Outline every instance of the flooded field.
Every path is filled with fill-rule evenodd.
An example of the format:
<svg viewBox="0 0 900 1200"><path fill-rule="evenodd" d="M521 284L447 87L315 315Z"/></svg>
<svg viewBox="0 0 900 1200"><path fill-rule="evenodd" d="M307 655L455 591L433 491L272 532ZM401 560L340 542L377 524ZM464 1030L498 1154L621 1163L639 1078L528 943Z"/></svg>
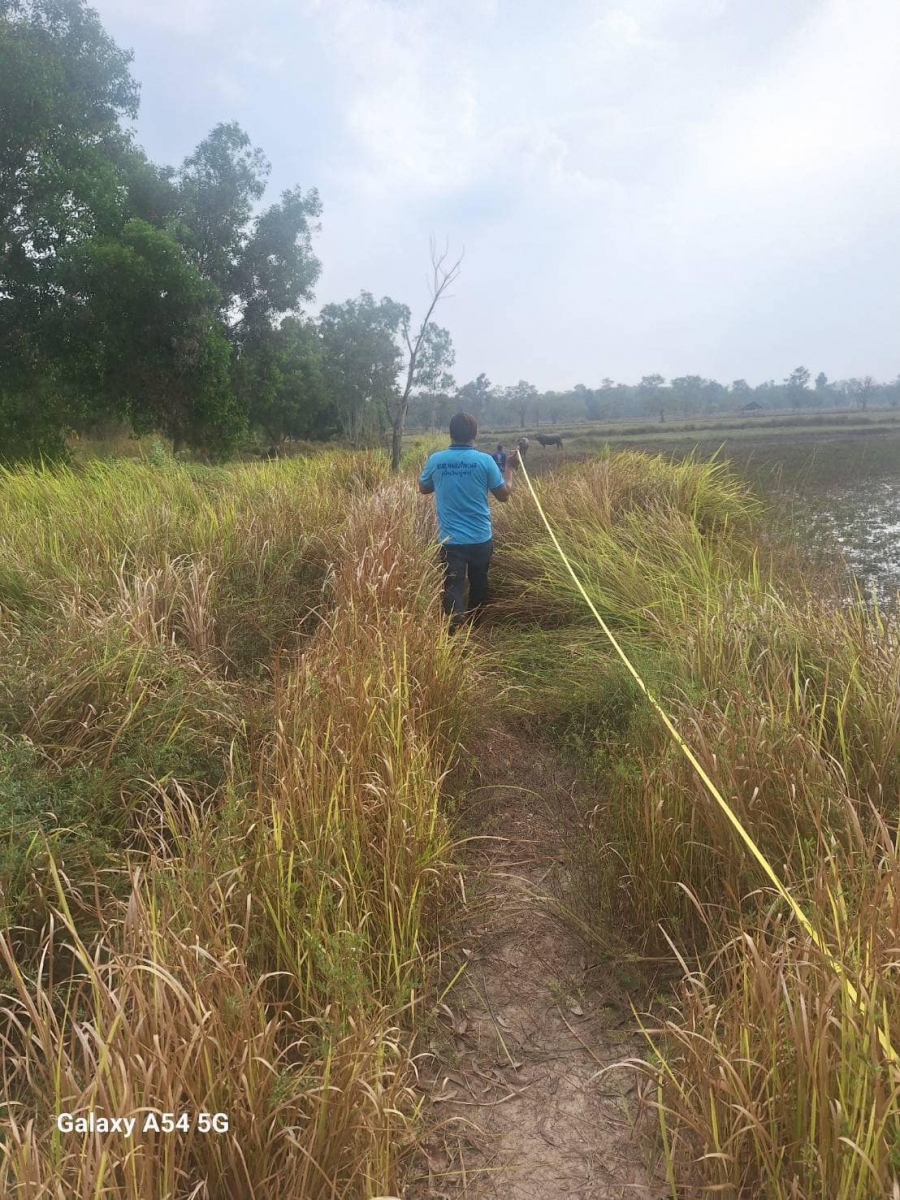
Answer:
<svg viewBox="0 0 900 1200"><path fill-rule="evenodd" d="M792 521L799 537L818 553L840 555L867 595L874 590L880 601L896 601L900 583L900 477L867 478L790 495Z"/></svg>

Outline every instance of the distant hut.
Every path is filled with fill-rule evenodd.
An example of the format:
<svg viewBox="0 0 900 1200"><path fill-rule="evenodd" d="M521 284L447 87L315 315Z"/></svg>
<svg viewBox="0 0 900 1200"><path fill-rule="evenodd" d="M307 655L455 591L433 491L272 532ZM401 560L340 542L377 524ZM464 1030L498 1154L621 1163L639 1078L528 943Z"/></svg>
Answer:
<svg viewBox="0 0 900 1200"><path fill-rule="evenodd" d="M757 413L763 411L763 406L758 402L753 400L742 406L740 410L741 413Z"/></svg>

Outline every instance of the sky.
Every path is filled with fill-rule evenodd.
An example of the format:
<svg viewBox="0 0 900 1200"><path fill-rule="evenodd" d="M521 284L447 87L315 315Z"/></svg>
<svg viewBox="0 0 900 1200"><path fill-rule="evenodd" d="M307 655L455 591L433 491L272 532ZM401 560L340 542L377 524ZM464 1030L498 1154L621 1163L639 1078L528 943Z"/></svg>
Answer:
<svg viewBox="0 0 900 1200"><path fill-rule="evenodd" d="M453 336L459 384L483 371L498 385L526 379L542 389L636 381L648 373L780 381L800 364L835 379L868 374L891 380L900 373L900 8L896 0L252 0L92 0L110 34L134 53L133 72L142 85L137 138L156 161L178 164L218 121L238 120L273 163L267 200L290 186L318 187L324 208L315 246L324 268L311 309L367 291L424 309L430 237L464 256L461 277L437 315Z"/></svg>

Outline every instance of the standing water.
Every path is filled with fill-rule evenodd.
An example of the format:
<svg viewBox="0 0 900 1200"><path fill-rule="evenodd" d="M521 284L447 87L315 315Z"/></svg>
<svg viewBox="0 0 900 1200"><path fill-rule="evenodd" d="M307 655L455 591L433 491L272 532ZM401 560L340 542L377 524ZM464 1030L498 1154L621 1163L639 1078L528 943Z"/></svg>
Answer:
<svg viewBox="0 0 900 1200"><path fill-rule="evenodd" d="M798 536L815 552L841 554L864 594L875 593L880 602L895 601L900 587L900 479L883 477L859 480L793 494L793 517Z"/></svg>

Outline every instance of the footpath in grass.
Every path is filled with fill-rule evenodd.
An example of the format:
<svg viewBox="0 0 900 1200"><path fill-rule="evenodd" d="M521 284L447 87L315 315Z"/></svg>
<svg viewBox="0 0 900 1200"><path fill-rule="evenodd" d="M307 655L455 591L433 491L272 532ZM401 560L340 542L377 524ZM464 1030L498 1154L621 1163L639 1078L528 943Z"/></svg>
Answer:
<svg viewBox="0 0 900 1200"><path fill-rule="evenodd" d="M648 1081L634 1071L634 1060L647 1051L630 1006L647 993L627 963L612 964L576 931L565 910L578 902L573 875L580 823L592 802L593 788L547 739L526 738L512 722L482 733L477 744L478 770L468 786L461 822L468 911L447 969L461 977L441 1005L419 1073L434 1127L416 1160L408 1199L537 1200L550 1196L602 1200L625 1196L661 1200L667 1195L647 1110L637 1093Z"/></svg>

